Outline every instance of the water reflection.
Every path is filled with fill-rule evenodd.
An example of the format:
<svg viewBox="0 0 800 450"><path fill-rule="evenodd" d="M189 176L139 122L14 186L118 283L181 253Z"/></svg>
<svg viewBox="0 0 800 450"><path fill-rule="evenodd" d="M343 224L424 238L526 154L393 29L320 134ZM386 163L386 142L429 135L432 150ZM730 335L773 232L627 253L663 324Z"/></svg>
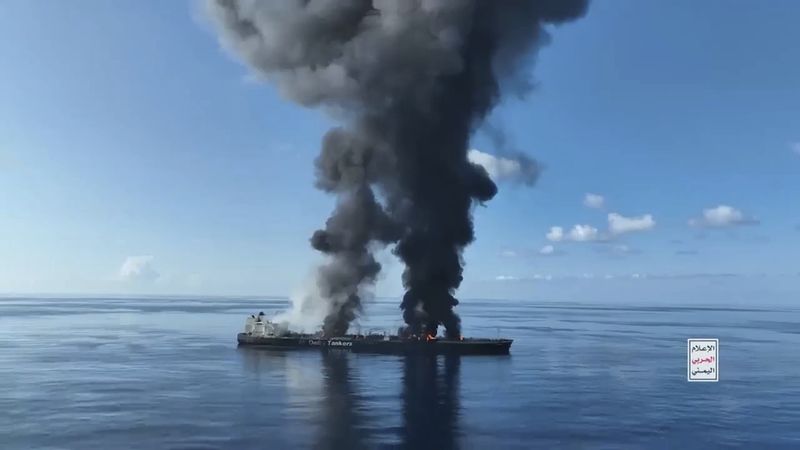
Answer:
<svg viewBox="0 0 800 450"><path fill-rule="evenodd" d="M273 371L278 367L283 368L286 364L287 354L285 351L275 350L259 349L239 348L238 350L241 356L246 371L258 375Z"/></svg>
<svg viewBox="0 0 800 450"><path fill-rule="evenodd" d="M404 356L401 397L402 401L402 423L399 429L400 449L422 449L455 450L459 448L458 439L460 356L437 357L432 355ZM360 389L356 386L357 380L350 372L350 353L332 351L322 353L324 383L321 427L315 440L314 448L336 450L369 448L367 431L376 423L366 424L367 414L362 413Z"/></svg>
<svg viewBox="0 0 800 450"><path fill-rule="evenodd" d="M401 429L402 449L432 449L445 450L458 449L458 421L460 410L459 393L460 357L454 355L439 357L429 355L405 356L404 363L403 386L402 396L403 402L403 425ZM439 364L443 359L443 369Z"/></svg>
<svg viewBox="0 0 800 450"><path fill-rule="evenodd" d="M257 421L280 424L278 434L295 442L304 441L307 447L323 450L355 450L371 448L385 448L455 450L459 449L460 385L460 356L418 355L379 361L357 357L346 351L326 351L315 356L312 352L256 351L243 351L245 368L256 375L256 403L247 408L261 412ZM373 395L381 397L392 393L376 393L373 381L366 375L373 370L384 373L388 370L402 376L397 407L382 411L368 411L369 407L376 405ZM281 417L275 417L272 412L283 401L287 402L287 412ZM361 370L356 370L350 365L358 365ZM362 378L367 384L360 385Z"/></svg>
<svg viewBox="0 0 800 450"><path fill-rule="evenodd" d="M324 382L321 426L313 448L329 450L362 449L367 449L365 433L362 428L362 418L358 410L358 395L353 389L349 363L349 352L332 350L322 353Z"/></svg>

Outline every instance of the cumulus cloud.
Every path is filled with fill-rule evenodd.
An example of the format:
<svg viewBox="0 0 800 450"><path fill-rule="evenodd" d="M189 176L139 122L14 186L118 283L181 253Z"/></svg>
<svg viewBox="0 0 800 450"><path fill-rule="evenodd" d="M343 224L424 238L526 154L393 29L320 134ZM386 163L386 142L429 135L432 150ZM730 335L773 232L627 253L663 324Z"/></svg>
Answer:
<svg viewBox="0 0 800 450"><path fill-rule="evenodd" d="M121 280L131 282L152 282L159 278L159 274L155 269L153 265L154 256L146 255L141 256L130 256L126 258L119 270L118 275Z"/></svg>
<svg viewBox="0 0 800 450"><path fill-rule="evenodd" d="M580 242L584 242L597 240L599 235L598 229L589 225L575 225L570 231L568 235L569 239L573 241Z"/></svg>
<svg viewBox="0 0 800 450"><path fill-rule="evenodd" d="M544 245L538 252L542 255L551 255L555 253L555 249L553 245Z"/></svg>
<svg viewBox="0 0 800 450"><path fill-rule="evenodd" d="M656 222L651 214L646 214L641 216L627 217L621 215L617 213L611 213L607 215L608 221L608 230L602 232L595 227L585 224L577 224L567 231L562 226L552 226L546 234L546 239L552 242L572 241L575 242L593 242L595 241L606 242L612 241L615 236L633 232L647 231L655 227ZM594 202L595 206L603 202Z"/></svg>
<svg viewBox="0 0 800 450"><path fill-rule="evenodd" d="M743 212L733 207L726 205L720 205L712 208L704 209L701 217L690 219L689 226L699 227L720 228L741 225L751 225L758 224L758 220L754 218L746 216Z"/></svg>
<svg viewBox="0 0 800 450"><path fill-rule="evenodd" d="M468 153L468 157L469 161L483 167L495 182L511 182L532 185L537 181L540 171L540 167L537 161L523 154L511 154L503 156L498 156L483 152L476 149L471 149Z"/></svg>
<svg viewBox="0 0 800 450"><path fill-rule="evenodd" d="M605 203L605 198L601 195L590 193L586 193L583 202L583 204L587 207L595 209L600 209L604 207Z"/></svg>
<svg viewBox="0 0 800 450"><path fill-rule="evenodd" d="M558 226L552 226L546 235L547 239L553 242L561 242L564 238L564 231L562 227Z"/></svg>
<svg viewBox="0 0 800 450"><path fill-rule="evenodd" d="M655 227L656 223L652 215L648 214L635 217L626 217L616 213L610 213L608 216L609 231L614 235L635 232L646 231Z"/></svg>
<svg viewBox="0 0 800 450"><path fill-rule="evenodd" d="M576 224L566 234L562 227L556 226L551 227L546 236L547 239L552 242L570 241L579 242L585 242L597 240L600 238L599 230L596 228L589 225Z"/></svg>

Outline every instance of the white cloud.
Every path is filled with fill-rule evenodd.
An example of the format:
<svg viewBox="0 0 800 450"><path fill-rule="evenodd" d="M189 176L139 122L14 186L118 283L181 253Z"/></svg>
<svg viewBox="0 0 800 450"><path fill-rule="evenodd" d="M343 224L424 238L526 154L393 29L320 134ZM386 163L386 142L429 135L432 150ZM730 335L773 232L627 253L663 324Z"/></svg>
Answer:
<svg viewBox="0 0 800 450"><path fill-rule="evenodd" d="M651 229L657 224L653 218L652 215L648 214L636 217L625 217L616 213L610 213L608 216L609 231L613 234L622 234L632 232L646 231Z"/></svg>
<svg viewBox="0 0 800 450"><path fill-rule="evenodd" d="M567 240L578 242L584 242L597 240L599 237L599 233L598 229L589 225L576 224L568 233L565 234L564 229L559 226L552 226L546 236L547 239L552 242L559 242Z"/></svg>
<svg viewBox="0 0 800 450"><path fill-rule="evenodd" d="M510 282L514 282L518 281L522 282L529 281L551 281L555 278L551 275L547 274L533 274L533 275L522 277L513 276L509 275L500 275L495 277L495 281Z"/></svg>
<svg viewBox="0 0 800 450"><path fill-rule="evenodd" d="M547 239L553 242L561 242L564 238L564 232L562 227L558 226L552 226L546 236Z"/></svg>
<svg viewBox="0 0 800 450"><path fill-rule="evenodd" d="M593 241L597 239L599 234L598 229L593 227L589 225L576 225L569 231L569 239L578 242L582 242Z"/></svg>
<svg viewBox="0 0 800 450"><path fill-rule="evenodd" d="M550 255L554 254L555 250L554 246L552 245L545 245L540 249L539 253L543 255Z"/></svg>
<svg viewBox="0 0 800 450"><path fill-rule="evenodd" d="M153 256L147 255L142 256L130 256L126 258L119 270L118 274L120 279L129 282L152 282L159 278L159 274L155 269L153 265Z"/></svg>
<svg viewBox="0 0 800 450"><path fill-rule="evenodd" d="M589 272L582 273L566 274L556 275L535 273L530 275L522 276L513 276L503 275L495 277L495 281L505 281L524 282L537 281L572 282L582 280L588 282L596 281L633 280L659 280L704 279L733 278L744 276L739 274L723 273L671 273L651 274L639 272L611 274L597 274Z"/></svg>
<svg viewBox="0 0 800 450"><path fill-rule="evenodd" d="M766 275L762 274L755 274L699 272L677 273L649 273L637 272L612 274L608 273L604 274L597 274L586 272L584 273L579 273L555 275L545 274L533 274L519 277L517 276L499 276L495 278L498 281L515 281L519 282L542 281L551 281L558 282L562 281L571 282L582 280L589 282L596 281L633 280L645 281L654 280L682 280L705 279L727 279L747 277L762 277Z"/></svg>
<svg viewBox="0 0 800 450"><path fill-rule="evenodd" d="M493 180L497 182L512 181L532 185L538 178L540 168L537 162L529 157L521 154L512 156L497 156L474 149L468 151L468 158L470 162L482 166Z"/></svg>
<svg viewBox="0 0 800 450"><path fill-rule="evenodd" d="M591 193L586 193L584 199L583 204L590 208L596 209L600 209L604 207L605 201L604 197L600 195Z"/></svg>
<svg viewBox="0 0 800 450"><path fill-rule="evenodd" d="M497 281L515 281L519 280L519 278L514 276L506 275L499 275L495 277L496 282Z"/></svg>
<svg viewBox="0 0 800 450"><path fill-rule="evenodd" d="M733 207L726 205L719 205L712 208L704 209L701 217L689 220L689 226L720 228L740 225L755 224L759 223L756 219L748 217L741 211Z"/></svg>

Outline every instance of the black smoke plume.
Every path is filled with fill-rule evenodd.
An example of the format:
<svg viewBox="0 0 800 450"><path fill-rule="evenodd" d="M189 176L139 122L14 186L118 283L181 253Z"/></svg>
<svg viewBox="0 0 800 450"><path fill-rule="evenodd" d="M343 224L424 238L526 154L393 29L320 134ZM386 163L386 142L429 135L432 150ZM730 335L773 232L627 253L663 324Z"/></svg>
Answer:
<svg viewBox="0 0 800 450"><path fill-rule="evenodd" d="M329 305L323 331L331 336L344 333L361 308L361 297L368 292L381 268L372 254L376 247L397 242L394 252L405 264L403 281L407 291L401 306L411 334L434 333L443 324L449 337L460 336L460 321L453 309L457 302L453 295L462 281L462 250L475 239L471 211L474 204L489 201L498 190L484 168L467 161L469 138L500 99L500 84L503 80L517 92L524 92L531 85L524 71L548 36L545 26L572 20L584 14L588 0L285 0L266 1L208 0L209 12L219 29L223 44L269 81L274 82L286 97L304 106L325 108L343 124L327 133L316 164L318 187L338 196L338 205L324 228L312 236L312 246L330 256L316 277L320 292Z"/></svg>

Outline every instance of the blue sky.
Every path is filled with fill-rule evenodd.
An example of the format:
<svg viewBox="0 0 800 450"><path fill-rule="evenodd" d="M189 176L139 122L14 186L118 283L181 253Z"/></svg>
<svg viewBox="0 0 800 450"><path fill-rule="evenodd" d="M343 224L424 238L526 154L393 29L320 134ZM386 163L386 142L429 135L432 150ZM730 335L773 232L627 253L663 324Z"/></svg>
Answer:
<svg viewBox="0 0 800 450"><path fill-rule="evenodd" d="M618 2L594 2L586 18L553 30L553 42L541 52L533 74L539 86L526 101L507 100L490 119L504 128L512 146L537 158L547 167L534 189L502 183L500 193L486 208L476 208L477 241L465 252L467 267L460 296L580 300L601 299L765 301L795 299L800 292L800 212L800 48L800 3L792 1ZM39 293L288 294L305 282L320 257L308 246L308 238L332 210L333 198L313 189L313 162L321 136L332 122L319 111L305 110L281 99L271 86L254 82L244 66L222 51L192 2L66 2L10 0L0 3L0 293ZM386 253L379 296L400 294L400 263ZM485 135L477 134L472 146L487 153L495 151ZM583 205L588 192L599 196L591 206ZM616 233L610 232L609 213L615 216ZM550 228L562 227L561 240Z"/></svg>

